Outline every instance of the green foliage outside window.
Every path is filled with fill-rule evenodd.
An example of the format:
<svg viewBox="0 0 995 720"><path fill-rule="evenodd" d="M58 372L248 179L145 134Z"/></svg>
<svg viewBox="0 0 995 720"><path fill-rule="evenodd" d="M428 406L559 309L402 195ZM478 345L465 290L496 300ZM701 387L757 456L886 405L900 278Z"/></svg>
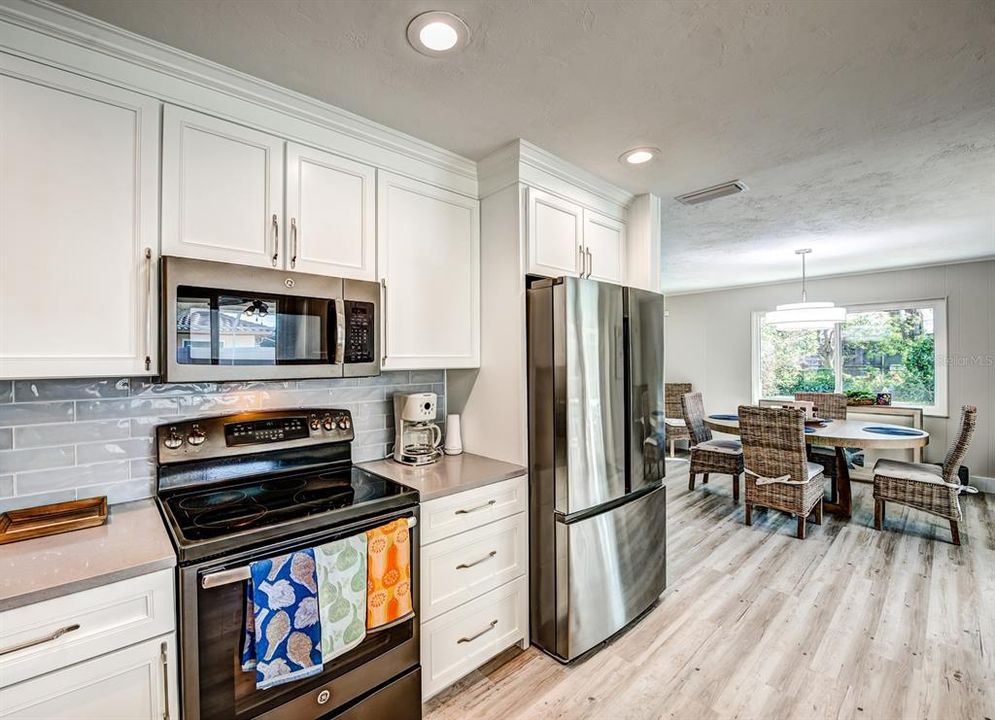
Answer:
<svg viewBox="0 0 995 720"><path fill-rule="evenodd" d="M837 367L842 360L839 391L873 397L879 392L892 392L893 402L929 406L935 400L935 344L932 308L893 309L849 313L844 325L830 330L782 330L761 321L761 397L790 396L797 392L832 392L837 390ZM836 347L834 335L841 330L841 340Z"/></svg>

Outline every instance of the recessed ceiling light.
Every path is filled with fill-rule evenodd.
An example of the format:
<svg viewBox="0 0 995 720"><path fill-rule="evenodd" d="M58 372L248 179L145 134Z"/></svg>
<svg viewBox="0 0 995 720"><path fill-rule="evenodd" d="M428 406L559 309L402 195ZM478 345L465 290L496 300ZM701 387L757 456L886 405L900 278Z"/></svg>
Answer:
<svg viewBox="0 0 995 720"><path fill-rule="evenodd" d="M622 154L619 159L626 164L637 165L646 163L654 159L660 152L659 148L653 147L641 147L631 149Z"/></svg>
<svg viewBox="0 0 995 720"><path fill-rule="evenodd" d="M454 14L442 11L429 11L416 16L407 26L407 38L412 47L420 53L428 56L437 57L452 53L465 47L469 40L469 28L463 20Z"/></svg>

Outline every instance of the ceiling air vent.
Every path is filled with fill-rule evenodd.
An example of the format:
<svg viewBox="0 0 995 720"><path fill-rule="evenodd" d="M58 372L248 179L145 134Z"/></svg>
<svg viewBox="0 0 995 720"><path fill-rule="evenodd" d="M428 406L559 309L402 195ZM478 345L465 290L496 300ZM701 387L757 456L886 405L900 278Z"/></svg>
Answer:
<svg viewBox="0 0 995 720"><path fill-rule="evenodd" d="M738 180L728 182L677 196L675 199L685 205L694 205L742 192L748 189L744 183Z"/></svg>

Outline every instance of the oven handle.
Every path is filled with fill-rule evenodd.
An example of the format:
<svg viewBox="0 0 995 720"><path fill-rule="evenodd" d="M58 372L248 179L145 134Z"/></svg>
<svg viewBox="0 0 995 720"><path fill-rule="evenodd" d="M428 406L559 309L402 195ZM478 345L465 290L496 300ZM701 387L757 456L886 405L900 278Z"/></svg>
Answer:
<svg viewBox="0 0 995 720"><path fill-rule="evenodd" d="M201 579L201 587L204 589L209 589L239 582L246 581L251 579L251 572L249 566L244 566L215 572L204 575ZM409 517L407 519L409 530L417 525L417 517Z"/></svg>

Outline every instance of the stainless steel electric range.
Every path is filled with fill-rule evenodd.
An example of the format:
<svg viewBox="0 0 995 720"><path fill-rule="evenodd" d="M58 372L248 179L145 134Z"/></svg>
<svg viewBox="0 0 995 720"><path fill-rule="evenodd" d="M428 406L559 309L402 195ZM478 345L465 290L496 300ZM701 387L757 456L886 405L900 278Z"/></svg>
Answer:
<svg viewBox="0 0 995 720"><path fill-rule="evenodd" d="M172 423L157 427L158 501L179 557L178 586L182 706L184 720L309 720L313 719L360 720L387 717L397 720L422 718L418 622L415 618L370 634L356 648L325 665L320 675L257 691L254 674L240 670L240 644L245 612L245 586L251 562L357 534L404 516L412 527L412 595L418 616L418 492L353 466L351 459L352 419L347 410L314 408L246 413Z"/></svg>

